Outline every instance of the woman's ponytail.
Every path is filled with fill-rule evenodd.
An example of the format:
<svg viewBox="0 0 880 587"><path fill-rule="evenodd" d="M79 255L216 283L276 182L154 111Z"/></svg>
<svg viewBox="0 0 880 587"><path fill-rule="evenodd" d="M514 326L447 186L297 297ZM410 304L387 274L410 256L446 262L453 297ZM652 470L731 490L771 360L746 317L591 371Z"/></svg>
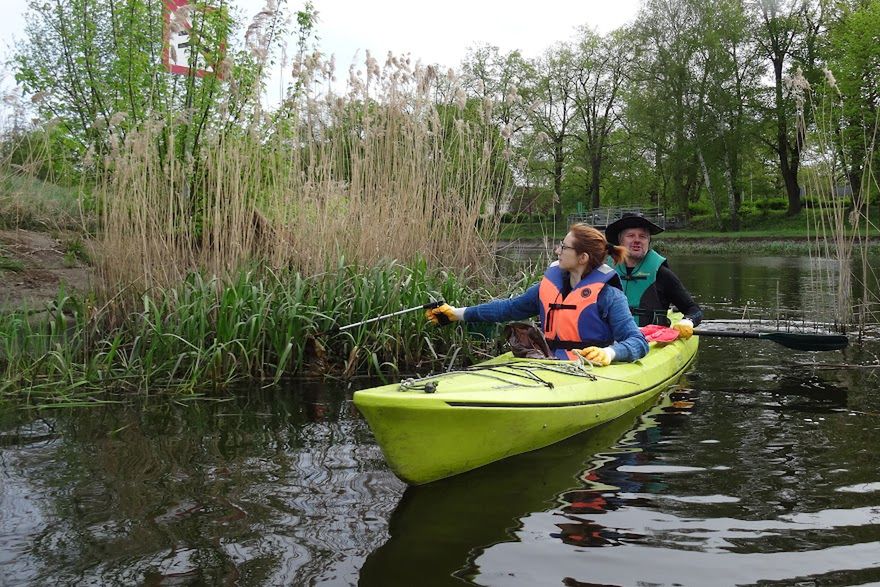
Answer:
<svg viewBox="0 0 880 587"><path fill-rule="evenodd" d="M626 247L618 245L617 246L607 243L607 247L608 253L615 263L616 264L626 263L625 262L628 256L628 251Z"/></svg>
<svg viewBox="0 0 880 587"><path fill-rule="evenodd" d="M610 256L617 264L625 261L627 257L627 249L622 246L615 246L607 242L605 235L596 229L583 223L576 223L569 228L574 238L574 248L579 253L586 253L589 258L589 270L591 271L605 262L606 257Z"/></svg>

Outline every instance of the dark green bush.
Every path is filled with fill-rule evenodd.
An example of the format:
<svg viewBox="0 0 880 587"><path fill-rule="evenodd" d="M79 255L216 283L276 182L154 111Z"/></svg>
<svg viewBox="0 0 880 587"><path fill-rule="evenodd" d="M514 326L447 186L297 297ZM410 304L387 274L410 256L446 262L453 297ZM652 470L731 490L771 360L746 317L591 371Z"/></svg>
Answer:
<svg viewBox="0 0 880 587"><path fill-rule="evenodd" d="M804 196L801 201L803 208L834 208L838 206L842 206L848 209L852 207L852 201L848 198L819 198L812 196Z"/></svg>
<svg viewBox="0 0 880 587"><path fill-rule="evenodd" d="M712 214L712 209L710 203L703 200L701 200L694 202L690 202L688 205L688 213L689 217L708 215Z"/></svg>
<svg viewBox="0 0 880 587"><path fill-rule="evenodd" d="M778 211L788 209L788 202L787 198L779 197L771 197L763 199L757 200L756 199L755 204L758 209L763 212L770 210Z"/></svg>

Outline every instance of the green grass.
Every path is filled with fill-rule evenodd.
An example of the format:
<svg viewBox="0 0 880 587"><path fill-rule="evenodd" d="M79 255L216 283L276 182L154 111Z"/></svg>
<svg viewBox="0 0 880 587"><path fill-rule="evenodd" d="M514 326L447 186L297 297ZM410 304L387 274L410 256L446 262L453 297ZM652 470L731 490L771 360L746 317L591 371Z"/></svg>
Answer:
<svg viewBox="0 0 880 587"><path fill-rule="evenodd" d="M502 240L525 239L541 239L545 237L550 238L555 240L564 236L568 229L568 225L564 220L554 225L552 222L532 223L506 223L501 225L498 238Z"/></svg>
<svg viewBox="0 0 880 587"><path fill-rule="evenodd" d="M673 238L657 239L653 244L653 248L662 254L676 253L681 254L717 255L736 254L752 254L787 256L800 256L810 254L811 250L815 250L815 244L806 239L777 238L770 240L753 240L749 238L735 238L715 239L694 237L696 238Z"/></svg>
<svg viewBox="0 0 880 587"><path fill-rule="evenodd" d="M91 260L87 250L85 244L81 238L77 236L73 236L64 240L63 244L64 248L64 261L66 266L73 267L82 264L90 264Z"/></svg>
<svg viewBox="0 0 880 587"><path fill-rule="evenodd" d="M56 229L82 230L82 217L80 209L78 188L65 186L12 172L7 168L1 168L0 173L0 228L16 228L36 230ZM87 218L86 223L92 223Z"/></svg>
<svg viewBox="0 0 880 587"><path fill-rule="evenodd" d="M657 236L657 241L674 241L690 239L705 239L734 241L742 239L771 239L775 240L796 239L806 239L815 237L815 229L809 228L816 225L816 210L805 209L799 214L793 217L785 215L785 211L774 211L743 217L740 231L726 231L717 229L714 217L700 216L692 218L687 228L670 229ZM552 223L502 224L499 236L502 240L523 239L540 239L547 235L550 239L561 238L567 230L568 224L563 220L554 227ZM880 228L872 228L869 233L869 237L880 237Z"/></svg>
<svg viewBox="0 0 880 587"><path fill-rule="evenodd" d="M0 248L0 273L7 271L17 272L24 270L24 265L20 261L4 256Z"/></svg>

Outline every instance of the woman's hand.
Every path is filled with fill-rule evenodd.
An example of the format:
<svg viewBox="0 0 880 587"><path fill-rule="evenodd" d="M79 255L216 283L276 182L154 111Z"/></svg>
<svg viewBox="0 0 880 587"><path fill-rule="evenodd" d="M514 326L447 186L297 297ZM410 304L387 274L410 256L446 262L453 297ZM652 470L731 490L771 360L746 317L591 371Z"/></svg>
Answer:
<svg viewBox="0 0 880 587"><path fill-rule="evenodd" d="M456 308L447 304L443 304L439 307L426 310L425 315L427 320L428 320L436 326L442 325L440 316L444 316L449 322L459 321L463 318L464 308Z"/></svg>
<svg viewBox="0 0 880 587"><path fill-rule="evenodd" d="M599 366L607 366L612 362L615 356L615 351L610 347L601 348L593 346L582 349L578 349L574 351L583 357L588 361Z"/></svg>
<svg viewBox="0 0 880 587"><path fill-rule="evenodd" d="M692 321L688 319L684 319L672 325L671 327L679 332L679 338L686 340L690 338L693 334L694 330L694 326Z"/></svg>

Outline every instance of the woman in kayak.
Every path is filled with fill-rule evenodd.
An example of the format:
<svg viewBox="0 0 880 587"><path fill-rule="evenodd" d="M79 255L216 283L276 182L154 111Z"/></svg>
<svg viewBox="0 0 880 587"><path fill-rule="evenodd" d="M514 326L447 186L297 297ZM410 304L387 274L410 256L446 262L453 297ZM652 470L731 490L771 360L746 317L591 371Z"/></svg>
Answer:
<svg viewBox="0 0 880 587"><path fill-rule="evenodd" d="M457 308L446 304L426 311L426 317L437 325L441 314L451 321L484 322L500 322L525 319L537 314L550 349L557 359L574 360L579 355L596 364L607 365L613 361L624 362L637 360L648 353L648 344L633 319L617 273L603 262L609 254L618 265L626 260L626 247L610 245L602 233L586 224L574 224L555 250L558 260L549 266L540 282L529 287L525 293L515 298L495 300L475 306Z"/></svg>

